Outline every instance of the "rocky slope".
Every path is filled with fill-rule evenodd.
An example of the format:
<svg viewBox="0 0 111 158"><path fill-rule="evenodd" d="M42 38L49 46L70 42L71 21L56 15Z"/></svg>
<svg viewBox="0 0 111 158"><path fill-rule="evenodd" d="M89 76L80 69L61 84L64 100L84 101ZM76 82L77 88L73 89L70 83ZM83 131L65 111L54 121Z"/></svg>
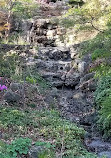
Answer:
<svg viewBox="0 0 111 158"><path fill-rule="evenodd" d="M105 155L109 158L111 158L111 144L101 140L95 126L96 112L94 106L94 101L93 94L96 89L97 80L94 77L94 72L90 73L88 70L92 62L90 54L85 56L81 59L79 56L79 45L74 45L70 47L65 47L64 43L61 39L65 33L65 29L58 26L56 22L47 17L41 19L41 16L32 21L26 22L22 25L23 34L27 40L29 40L30 44L34 45L38 45L38 49L36 50L28 48L29 55L27 55L27 51L25 52L24 57L27 56L25 59L25 65L34 68L34 71L39 73L43 78L51 84L52 88L50 92L46 95L44 100L49 106L53 105L61 111L61 116L66 118L72 122L76 122L80 126L84 127L87 132L85 140L85 144L89 151L95 152L99 157ZM46 9L44 12L51 11ZM68 7L64 5L63 9ZM8 96L5 96L6 101ZM52 16L58 16L57 14ZM57 10L57 5L56 8Z"/></svg>

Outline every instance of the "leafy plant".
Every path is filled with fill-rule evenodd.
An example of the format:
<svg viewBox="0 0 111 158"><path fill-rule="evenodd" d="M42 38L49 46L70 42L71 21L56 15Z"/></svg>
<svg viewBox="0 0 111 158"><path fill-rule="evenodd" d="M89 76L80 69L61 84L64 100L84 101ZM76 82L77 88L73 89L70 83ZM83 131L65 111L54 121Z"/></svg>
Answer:
<svg viewBox="0 0 111 158"><path fill-rule="evenodd" d="M43 146L48 149L55 148L55 145L50 144L52 143L46 142L38 141L34 144L38 146Z"/></svg>
<svg viewBox="0 0 111 158"><path fill-rule="evenodd" d="M97 105L101 105L101 104L106 98L107 97L110 95L111 91L111 76L105 76L101 78L98 84L98 86L95 92L95 101Z"/></svg>
<svg viewBox="0 0 111 158"><path fill-rule="evenodd" d="M35 84L37 82L36 79L32 78L34 77L28 77L27 75L26 80L26 81L32 84Z"/></svg>
<svg viewBox="0 0 111 158"><path fill-rule="evenodd" d="M10 108L1 108L0 111L0 122L1 128L5 129L9 129L8 130L8 134L5 130L5 132L7 135L7 139L9 138L18 137L18 136L27 134L28 129L31 129L31 134L30 136L30 132L28 136L32 138L37 139L36 145L42 146L46 148L48 152L49 155L53 154L54 149L59 152L61 151L62 143L62 138L64 141L64 146L65 150L64 152L64 156L66 156L66 155L70 157L71 153L74 157L75 156L85 155L89 153L84 149L83 142L84 135L85 131L81 128L78 127L74 124L66 120L61 118L59 112L54 110L50 110L36 111L38 110L32 111L26 111ZM28 144L26 140L26 144L21 138L20 140L16 139L18 140L13 142L10 150L13 150L15 152L18 148L17 143L22 146L22 141L26 145ZM39 141L38 137L42 138L43 142ZM23 148L18 149L23 153ZM12 149L13 147L17 147L17 149ZM9 131L12 131L13 128L13 132L10 132Z"/></svg>
<svg viewBox="0 0 111 158"><path fill-rule="evenodd" d="M110 91L110 96L105 98L105 99L102 103L101 110L100 108L99 114L99 118L97 124L98 122L98 126L100 131L105 139L108 138L110 138L111 134L111 93Z"/></svg>
<svg viewBox="0 0 111 158"><path fill-rule="evenodd" d="M111 135L111 75L107 76L104 76L103 79L102 77L98 85L97 89L95 93L95 99L98 109L99 107L99 112L98 112L99 114L97 123L100 131L101 131L104 138L109 138Z"/></svg>
<svg viewBox="0 0 111 158"><path fill-rule="evenodd" d="M31 145L31 139L27 138L19 138L15 140L9 145L7 145L7 154L8 152L10 156L14 158L16 158L18 154L20 155L25 154L25 156L28 152L29 148Z"/></svg>

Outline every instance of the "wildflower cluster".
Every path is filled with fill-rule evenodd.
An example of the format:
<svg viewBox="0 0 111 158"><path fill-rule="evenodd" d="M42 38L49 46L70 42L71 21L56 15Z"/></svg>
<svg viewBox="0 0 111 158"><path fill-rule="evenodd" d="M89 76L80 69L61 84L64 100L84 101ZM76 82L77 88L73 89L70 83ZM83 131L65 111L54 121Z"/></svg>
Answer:
<svg viewBox="0 0 111 158"><path fill-rule="evenodd" d="M7 87L5 85L1 85L0 83L0 91L5 90L7 90Z"/></svg>
<svg viewBox="0 0 111 158"><path fill-rule="evenodd" d="M1 85L0 83L0 91L7 90L7 87L5 85ZM2 79L1 76L0 79Z"/></svg>

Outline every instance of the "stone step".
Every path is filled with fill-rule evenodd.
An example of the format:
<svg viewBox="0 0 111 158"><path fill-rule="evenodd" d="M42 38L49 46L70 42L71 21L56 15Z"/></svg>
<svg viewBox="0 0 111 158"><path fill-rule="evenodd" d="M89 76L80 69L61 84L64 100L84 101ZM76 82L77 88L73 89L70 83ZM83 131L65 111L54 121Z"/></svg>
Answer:
<svg viewBox="0 0 111 158"><path fill-rule="evenodd" d="M43 78L49 82L50 82L51 85L56 87L61 86L64 84L64 80L61 79L61 73L45 72L42 72L40 73Z"/></svg>
<svg viewBox="0 0 111 158"><path fill-rule="evenodd" d="M49 71L54 72L66 72L70 70L71 68L71 61L64 61L58 60L60 61L46 60L47 61L40 59L35 59L32 57L31 56L27 62L27 65L32 66L34 65L37 70L42 70L47 71L51 72Z"/></svg>
<svg viewBox="0 0 111 158"><path fill-rule="evenodd" d="M71 67L71 62L61 61L52 61L50 60L46 61L39 59L37 59L36 64L37 69L49 71L54 72L60 72L69 71Z"/></svg>
<svg viewBox="0 0 111 158"><path fill-rule="evenodd" d="M44 59L44 58L53 60L57 61L58 60L64 60L62 61L66 60L70 60L71 58L70 52L69 48L63 47L42 47L38 49L38 56L42 58L40 59Z"/></svg>

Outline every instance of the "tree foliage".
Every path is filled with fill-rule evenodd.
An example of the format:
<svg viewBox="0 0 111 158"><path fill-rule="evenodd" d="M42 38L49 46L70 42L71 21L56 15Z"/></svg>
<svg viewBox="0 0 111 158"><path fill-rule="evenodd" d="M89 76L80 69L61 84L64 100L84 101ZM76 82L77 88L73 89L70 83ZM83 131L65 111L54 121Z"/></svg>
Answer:
<svg viewBox="0 0 111 158"><path fill-rule="evenodd" d="M70 20L72 16L74 20L74 25L77 24L82 25L80 26L84 25L91 26L92 28L102 32L103 32L105 28L106 30L106 24L110 21L111 9L111 2L107 0L103 1L105 0L99 1L101 0L90 0L92 1L86 0L84 4L81 6L78 5L78 8L77 6L69 9L65 16L66 17L70 18Z"/></svg>

